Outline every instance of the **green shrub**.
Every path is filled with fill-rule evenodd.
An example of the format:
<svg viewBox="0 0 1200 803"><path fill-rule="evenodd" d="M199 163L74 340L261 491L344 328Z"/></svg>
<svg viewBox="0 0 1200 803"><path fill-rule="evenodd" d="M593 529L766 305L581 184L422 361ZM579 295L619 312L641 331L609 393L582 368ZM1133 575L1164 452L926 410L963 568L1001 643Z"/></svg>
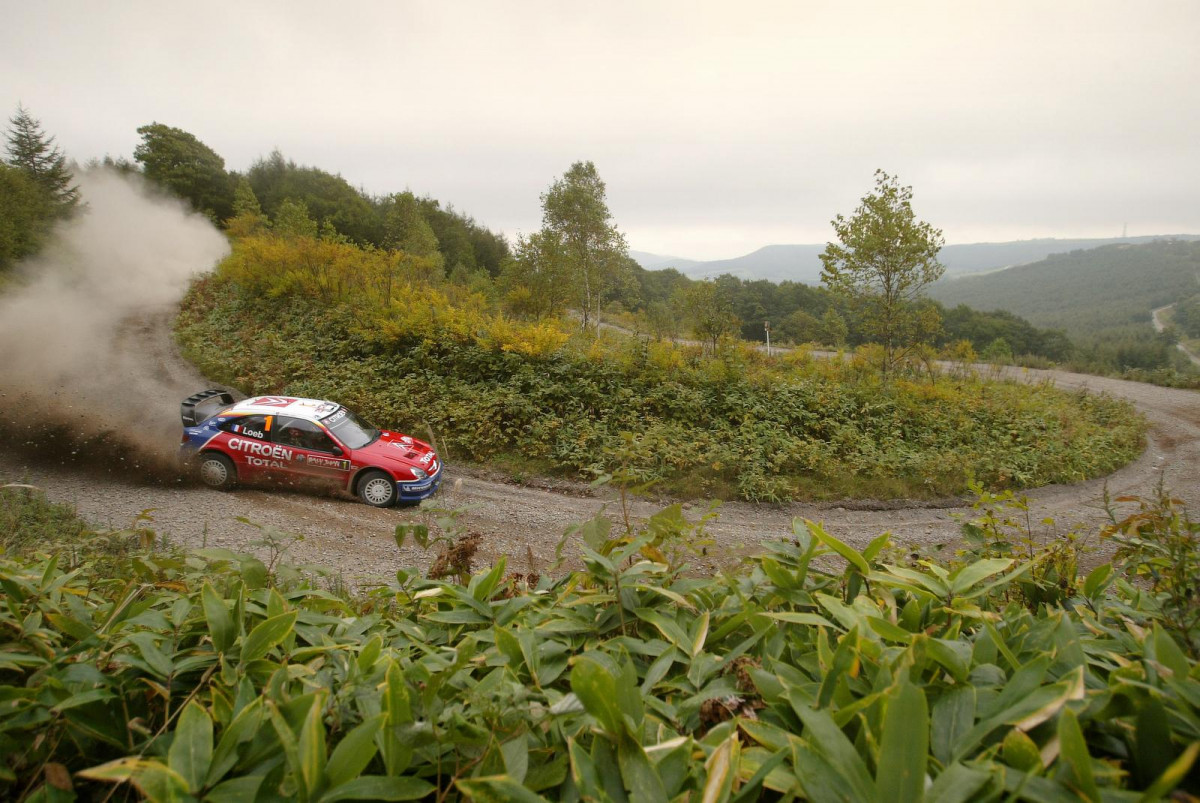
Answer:
<svg viewBox="0 0 1200 803"><path fill-rule="evenodd" d="M886 535L859 552L804 521L740 570L710 578L691 577L667 558L697 532L676 508L668 508L639 530L621 530L602 517L581 525L583 570L559 577L506 576L503 561L457 584L400 571L395 581L356 598L336 596L291 573L269 572L260 561L218 549L185 554L140 549L100 575L88 556L68 566L61 555L1 559L0 656L0 795L46 799L104 799L112 783L130 783L151 800L557 800L786 799L837 800L1152 800L1200 788L1194 768L1200 748L1200 669L1164 624L1156 592L1132 586L1102 566L1059 603L1033 602L1012 589L1033 574L1035 560L964 555L946 562L887 563ZM1151 516L1139 536L1145 541L1171 537Z"/></svg>
<svg viewBox="0 0 1200 803"><path fill-rule="evenodd" d="M773 362L749 348L728 344L714 357L703 356L699 348L613 336L562 343L554 326L514 324L416 278L406 278L403 292L386 306L358 292L342 270L259 272L298 259L285 240L250 249L242 245L217 274L192 286L177 327L185 352L207 375L251 393L286 393L338 399L380 426L425 434L430 426L452 458L486 461L531 459L586 478L623 467L663 490L702 498L727 490L744 499L769 501L856 496L935 498L964 493L971 475L993 488L1017 488L1080 480L1111 472L1139 453L1144 422L1128 405L1110 398L961 376L899 380L881 387L866 360L813 360L801 355ZM345 297L300 290L319 276ZM353 247L341 244L326 247L331 254L355 254Z"/></svg>

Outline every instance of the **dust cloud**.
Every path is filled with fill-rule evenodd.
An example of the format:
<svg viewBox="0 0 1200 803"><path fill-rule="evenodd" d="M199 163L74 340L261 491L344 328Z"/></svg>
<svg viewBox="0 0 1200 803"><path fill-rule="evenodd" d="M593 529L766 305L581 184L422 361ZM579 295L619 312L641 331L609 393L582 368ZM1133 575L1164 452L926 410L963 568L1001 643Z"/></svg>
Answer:
<svg viewBox="0 0 1200 803"><path fill-rule="evenodd" d="M167 465L179 441L178 405L183 397L202 388L204 381L174 356L170 328L176 306L192 277L211 269L229 250L227 240L207 219L190 211L182 202L158 194L137 175L123 175L107 169L94 169L77 175L85 210L56 227L44 251L16 267L14 278L0 292L0 446L62 462L93 459L127 467Z"/></svg>

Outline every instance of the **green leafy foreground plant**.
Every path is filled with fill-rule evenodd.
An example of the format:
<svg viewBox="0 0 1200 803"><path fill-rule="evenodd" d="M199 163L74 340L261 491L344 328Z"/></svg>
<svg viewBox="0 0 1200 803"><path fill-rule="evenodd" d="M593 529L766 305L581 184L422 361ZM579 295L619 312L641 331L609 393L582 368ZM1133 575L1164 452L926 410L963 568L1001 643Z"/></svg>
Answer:
<svg viewBox="0 0 1200 803"><path fill-rule="evenodd" d="M669 513L652 526L616 528L600 518L584 526L583 569L557 578L507 579L504 561L458 584L401 571L394 582L349 600L224 550L162 553L142 549L100 578L86 553L75 562L52 555L0 559L0 752L0 796L42 800L100 799L138 794L153 800L757 800L1151 800L1200 790L1200 672L1164 622L1160 595L1111 575L1057 604L1008 594L1031 570L1027 556L887 564L886 534L860 552L805 521L735 573L697 578L659 558L682 518Z"/></svg>

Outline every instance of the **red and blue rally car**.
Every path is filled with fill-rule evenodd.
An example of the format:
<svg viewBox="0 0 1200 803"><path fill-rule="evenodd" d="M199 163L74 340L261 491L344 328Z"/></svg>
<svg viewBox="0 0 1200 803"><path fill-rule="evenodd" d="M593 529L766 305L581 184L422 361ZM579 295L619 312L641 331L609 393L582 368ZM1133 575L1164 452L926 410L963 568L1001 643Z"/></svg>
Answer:
<svg viewBox="0 0 1200 803"><path fill-rule="evenodd" d="M259 396L235 403L232 395L223 390L208 390L189 397L180 406L184 429L180 456L194 467L199 479L211 488L231 488L238 480L267 479L312 481L346 490L371 506L388 507L399 501L416 502L431 496L441 483L442 465L430 445L406 435L369 427L344 406L330 401L278 396ZM205 415L199 410L215 406L216 410Z"/></svg>

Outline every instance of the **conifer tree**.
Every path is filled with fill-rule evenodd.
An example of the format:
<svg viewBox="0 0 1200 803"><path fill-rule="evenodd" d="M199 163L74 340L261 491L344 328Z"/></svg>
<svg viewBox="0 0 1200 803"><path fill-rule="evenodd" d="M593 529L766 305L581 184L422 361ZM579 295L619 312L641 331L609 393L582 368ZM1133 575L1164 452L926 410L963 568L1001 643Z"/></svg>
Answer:
<svg viewBox="0 0 1200 803"><path fill-rule="evenodd" d="M68 215L79 203L79 190L77 185L73 185L74 175L67 166L65 155L54 142L54 137L46 135L40 124L20 103L16 112L9 120L10 126L7 133L8 164L22 171L40 187L60 216Z"/></svg>

